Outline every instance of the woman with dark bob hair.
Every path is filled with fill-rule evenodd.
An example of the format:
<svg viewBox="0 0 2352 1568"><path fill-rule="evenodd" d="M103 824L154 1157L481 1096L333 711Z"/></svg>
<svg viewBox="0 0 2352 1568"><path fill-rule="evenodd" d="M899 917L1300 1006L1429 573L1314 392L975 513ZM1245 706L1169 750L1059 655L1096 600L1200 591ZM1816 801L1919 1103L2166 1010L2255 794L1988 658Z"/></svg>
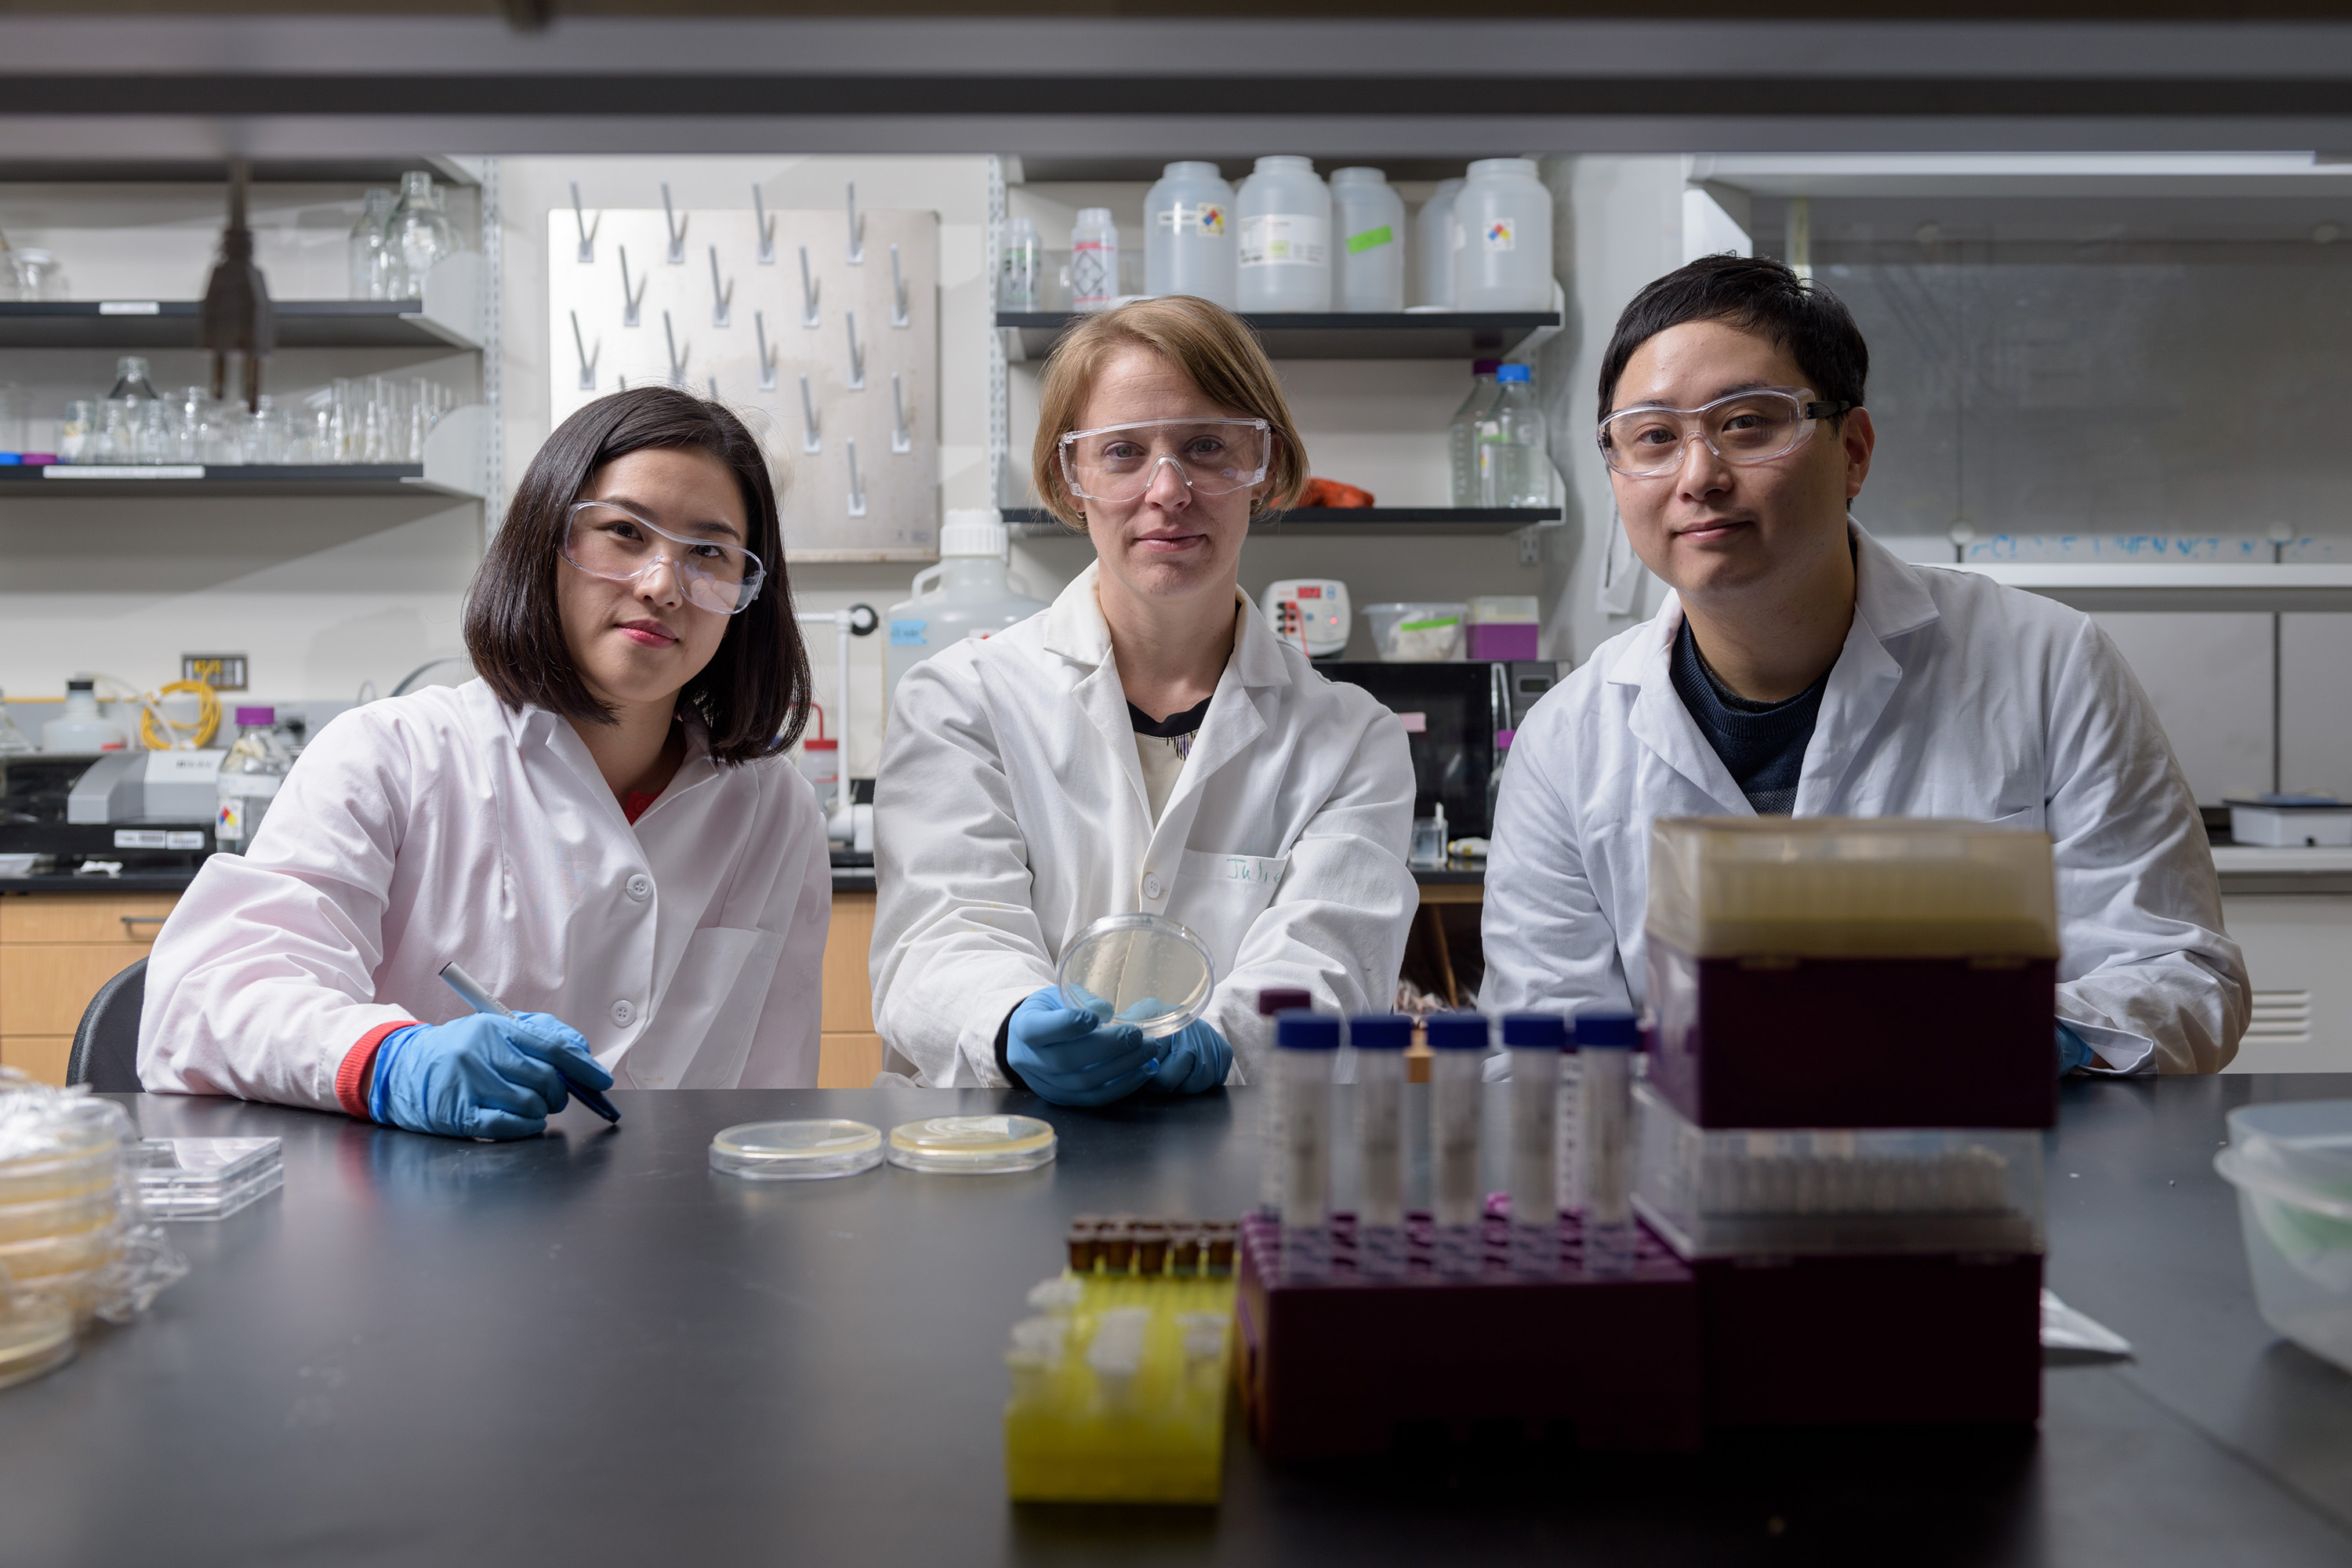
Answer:
<svg viewBox="0 0 2352 1568"><path fill-rule="evenodd" d="M208 858L157 938L147 977L138 1062L146 1089L301 1104L446 1136L526 1137L566 1105L568 1082L587 1088L807 1087L816 1080L821 958L831 909L824 826L811 789L784 755L806 718L811 679L784 577L775 496L760 445L726 408L677 390L642 387L590 403L554 432L531 462L468 593L463 626L478 680L369 704L335 719L303 752L244 854ZM454 961L518 1012L513 1018L475 1014L438 976Z"/></svg>

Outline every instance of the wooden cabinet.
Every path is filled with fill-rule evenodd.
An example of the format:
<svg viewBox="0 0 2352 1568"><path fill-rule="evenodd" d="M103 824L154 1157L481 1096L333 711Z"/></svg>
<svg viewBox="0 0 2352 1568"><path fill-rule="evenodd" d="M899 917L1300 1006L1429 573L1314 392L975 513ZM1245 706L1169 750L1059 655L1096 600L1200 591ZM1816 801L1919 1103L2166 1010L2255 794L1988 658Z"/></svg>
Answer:
<svg viewBox="0 0 2352 1568"><path fill-rule="evenodd" d="M830 929L823 963L821 1042L818 1084L820 1088L861 1088L869 1086L881 1068L884 1051L882 1039L874 1030L867 963L875 920L876 894L870 891L837 891L834 894Z"/></svg>
<svg viewBox="0 0 2352 1568"><path fill-rule="evenodd" d="M178 895L167 893L16 893L0 897L0 1063L19 1068L46 1082L63 1084L73 1034L91 997L107 980L147 953Z"/></svg>

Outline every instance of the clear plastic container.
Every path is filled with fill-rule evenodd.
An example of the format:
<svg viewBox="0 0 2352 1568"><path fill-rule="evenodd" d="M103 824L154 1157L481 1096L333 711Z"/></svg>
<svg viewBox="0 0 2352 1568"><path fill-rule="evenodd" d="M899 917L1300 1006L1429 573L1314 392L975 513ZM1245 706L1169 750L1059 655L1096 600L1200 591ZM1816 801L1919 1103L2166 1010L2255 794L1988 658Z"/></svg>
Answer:
<svg viewBox="0 0 2352 1568"><path fill-rule="evenodd" d="M44 1291L26 1291L11 1294L0 1289L0 1390L30 1380L72 1359L78 1345L74 1312L67 1302Z"/></svg>
<svg viewBox="0 0 2352 1568"><path fill-rule="evenodd" d="M1402 200L1386 182L1382 170L1367 167L1348 167L1334 171L1328 186L1333 211L1331 308L1337 311L1366 313L1401 313L1405 304L1405 259L1409 235Z"/></svg>
<svg viewBox="0 0 2352 1568"><path fill-rule="evenodd" d="M1645 1085L1633 1089L1636 1147L1633 1205L1679 1256L1689 1258L1767 1255L2040 1253L2044 1246L2044 1190L2041 1132L2029 1130L1708 1130L1696 1127Z"/></svg>
<svg viewBox="0 0 2352 1568"><path fill-rule="evenodd" d="M1109 210L1099 206L1081 209L1072 233L1070 269L1073 310L1079 311L1098 311L1108 308L1119 292L1119 235Z"/></svg>
<svg viewBox="0 0 2352 1568"><path fill-rule="evenodd" d="M1359 1106L1359 1268L1370 1277L1398 1277L1405 1271L1404 1193L1407 1142L1403 1115L1406 1050L1411 1042L1412 1020L1402 1016L1382 1015L1358 1017L1350 1021L1347 1037L1355 1053Z"/></svg>
<svg viewBox="0 0 2352 1568"><path fill-rule="evenodd" d="M1310 157L1272 154L1256 160L1253 173L1242 184L1234 203L1238 218L1237 298L1243 312L1323 312L1331 310L1331 197L1328 189L1314 173Z"/></svg>
<svg viewBox="0 0 2352 1568"><path fill-rule="evenodd" d="M1472 162L1466 181L1454 203L1455 248L1453 305L1463 311L1549 311L1553 303L1551 195L1537 176L1538 165L1532 159L1501 158Z"/></svg>
<svg viewBox="0 0 2352 1568"><path fill-rule="evenodd" d="M52 1103L40 1106L41 1122L15 1121L4 1103L0 1103L0 1205L47 1203L114 1190L122 1135L119 1110L111 1101L84 1100L60 1109ZM0 1093L10 1087L0 1082Z"/></svg>
<svg viewBox="0 0 2352 1568"><path fill-rule="evenodd" d="M1457 662L1465 658L1466 605L1460 602L1393 602L1365 605L1364 616L1378 657L1384 662Z"/></svg>
<svg viewBox="0 0 2352 1568"><path fill-rule="evenodd" d="M1280 1267L1286 1279L1318 1279L1328 1276L1331 1260L1330 1215L1333 1121L1332 1088L1333 1065L1340 1037L1338 1018L1292 1011L1276 1018L1276 1069L1284 1080L1285 1146L1280 1233Z"/></svg>
<svg viewBox="0 0 2352 1568"><path fill-rule="evenodd" d="M1454 309L1455 250L1454 213L1456 199L1465 181L1457 177L1440 182L1431 198L1418 211L1413 220L1414 308L1446 310Z"/></svg>
<svg viewBox="0 0 2352 1568"><path fill-rule="evenodd" d="M347 284L349 299L376 300L390 299L389 285L392 275L392 260L386 229L396 200L395 194L388 188L374 188L363 192L362 212L347 237Z"/></svg>
<svg viewBox="0 0 2352 1568"><path fill-rule="evenodd" d="M2051 842L2046 835L1951 819L1772 818L1667 818L1654 825L1646 925L1649 934L1692 956L1894 957L1992 956L2042 958L2059 953Z"/></svg>
<svg viewBox="0 0 2352 1568"><path fill-rule="evenodd" d="M2228 1113L2230 1143L2214 1160L2215 1168L2238 1192L2242 1232L2261 1316L2277 1331L2322 1359L2352 1372L2352 1100L2334 1100L2244 1106Z"/></svg>
<svg viewBox="0 0 2352 1568"><path fill-rule="evenodd" d="M221 767L218 779L218 808L215 826L215 848L224 853L247 853L255 843L270 805L290 769L292 760L275 730L275 710L268 707L239 707L234 716L241 730Z"/></svg>
<svg viewBox="0 0 2352 1568"><path fill-rule="evenodd" d="M1512 1272L1524 1277L1549 1277L1559 1272L1560 1247L1559 1219L1559 1084L1561 1056L1568 1037L1564 1018L1555 1015L1522 1015L1504 1017L1501 1030L1510 1058L1509 1244Z"/></svg>
<svg viewBox="0 0 2352 1568"><path fill-rule="evenodd" d="M965 637L992 636L1048 608L1048 604L1018 592L1012 584L1007 559L1010 534L995 509L958 509L948 511L940 535L940 563L915 574L909 598L890 606L884 617L887 693L893 698L899 680L918 663Z"/></svg>
<svg viewBox="0 0 2352 1568"><path fill-rule="evenodd" d="M1551 505L1553 471L1547 456L1548 437L1544 416L1534 396L1530 366L1505 363L1496 371L1496 392L1477 418L1475 428L1478 505L1491 508L1533 508Z"/></svg>
<svg viewBox="0 0 2352 1568"><path fill-rule="evenodd" d="M840 1118L764 1121L730 1126L714 1136L709 1148L709 1164L714 1171L756 1180L810 1180L844 1176L872 1169L883 1163L882 1137L877 1127Z"/></svg>
<svg viewBox="0 0 2352 1568"><path fill-rule="evenodd" d="M1437 1270L1442 1276L1457 1277L1477 1274L1483 1267L1481 1170L1481 1129L1483 1104L1483 1067L1490 1046L1486 1020L1477 1014L1448 1013L1432 1016L1424 1026L1432 1052L1431 1141Z"/></svg>
<svg viewBox="0 0 2352 1568"><path fill-rule="evenodd" d="M999 309L1011 312L1034 313L1045 309L1042 291L1045 264L1042 237L1033 218L1016 216L1007 220L1002 244Z"/></svg>
<svg viewBox="0 0 2352 1568"><path fill-rule="evenodd" d="M142 1206L150 1216L169 1220L212 1221L228 1217L283 1186L281 1141L274 1137L217 1138L145 1138L125 1152L125 1163L136 1180Z"/></svg>
<svg viewBox="0 0 2352 1568"><path fill-rule="evenodd" d="M1482 506L1477 455L1477 425L1497 391L1496 374L1502 362L1495 359L1479 359L1473 363L1473 384L1468 394L1448 423L1448 439L1451 505L1464 509Z"/></svg>
<svg viewBox="0 0 2352 1568"><path fill-rule="evenodd" d="M1055 1160L1057 1142L1054 1127L1039 1119L1017 1116L948 1116L907 1122L891 1129L887 1157L891 1164L923 1173L1008 1173L1037 1168Z"/></svg>
<svg viewBox="0 0 2352 1568"><path fill-rule="evenodd" d="M1155 296L1181 294L1200 297L1230 310L1236 308L1238 288L1234 192L1214 163L1187 161L1167 163L1161 178L1148 191L1145 202L1145 293Z"/></svg>
<svg viewBox="0 0 2352 1568"><path fill-rule="evenodd" d="M1064 1003L1073 1009L1092 1012L1101 1020L1135 1024L1148 1039L1172 1036L1201 1016L1215 985L1213 958L1202 940L1180 922L1160 915L1139 912L1105 917L1090 924L1065 951L1057 969L1057 983Z"/></svg>

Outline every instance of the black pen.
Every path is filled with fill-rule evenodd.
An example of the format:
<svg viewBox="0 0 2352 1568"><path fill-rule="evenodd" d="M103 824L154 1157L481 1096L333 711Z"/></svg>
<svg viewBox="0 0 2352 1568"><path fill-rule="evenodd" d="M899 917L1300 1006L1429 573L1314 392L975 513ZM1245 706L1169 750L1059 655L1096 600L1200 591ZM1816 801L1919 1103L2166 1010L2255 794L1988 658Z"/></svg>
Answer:
<svg viewBox="0 0 2352 1568"><path fill-rule="evenodd" d="M516 1015L501 1002L452 961L440 971L440 977L478 1013L512 1018ZM621 1115L602 1093L564 1075L571 1092L586 1107L610 1123L617 1123Z"/></svg>

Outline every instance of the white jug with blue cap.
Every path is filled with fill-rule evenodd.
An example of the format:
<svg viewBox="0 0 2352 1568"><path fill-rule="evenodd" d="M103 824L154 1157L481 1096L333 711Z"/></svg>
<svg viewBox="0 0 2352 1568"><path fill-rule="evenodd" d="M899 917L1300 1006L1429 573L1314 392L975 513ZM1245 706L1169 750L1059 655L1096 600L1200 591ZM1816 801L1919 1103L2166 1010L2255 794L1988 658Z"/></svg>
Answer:
<svg viewBox="0 0 2352 1568"><path fill-rule="evenodd" d="M967 637L989 637L1049 607L1045 603L1016 592L1009 576L1009 531L996 509L949 510L940 534L940 562L915 575L909 599L890 607L885 616L887 689L893 696L905 672L936 651Z"/></svg>

